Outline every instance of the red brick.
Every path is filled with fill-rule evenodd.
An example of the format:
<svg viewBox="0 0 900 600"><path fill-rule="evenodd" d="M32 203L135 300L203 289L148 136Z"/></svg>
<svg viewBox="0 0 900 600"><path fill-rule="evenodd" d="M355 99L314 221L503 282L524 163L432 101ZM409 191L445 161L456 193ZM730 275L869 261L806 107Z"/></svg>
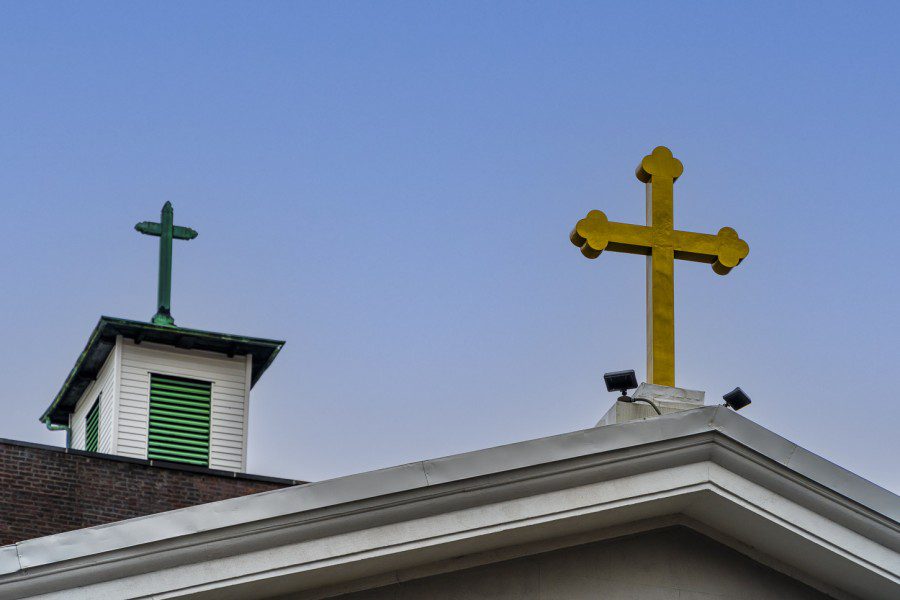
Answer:
<svg viewBox="0 0 900 600"><path fill-rule="evenodd" d="M264 481L209 472L196 472L152 464L148 461L128 461L102 455L69 454L63 449L0 440L0 546L23 540L209 502L277 489L291 485L289 481Z"/></svg>

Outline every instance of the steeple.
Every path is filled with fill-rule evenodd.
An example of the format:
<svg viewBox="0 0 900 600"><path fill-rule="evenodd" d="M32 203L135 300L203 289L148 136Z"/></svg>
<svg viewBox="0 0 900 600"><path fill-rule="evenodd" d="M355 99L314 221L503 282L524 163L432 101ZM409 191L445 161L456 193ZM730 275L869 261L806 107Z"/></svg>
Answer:
<svg viewBox="0 0 900 600"><path fill-rule="evenodd" d="M134 227L139 233L160 237L157 311L149 322L101 316L61 389L40 418L50 429L68 429L67 446L76 449L158 461L175 462L231 471L245 471L250 391L283 347L283 341L176 327L171 311L172 240L192 240L199 234L191 228L174 225L172 204L165 202L159 223L141 222Z"/></svg>

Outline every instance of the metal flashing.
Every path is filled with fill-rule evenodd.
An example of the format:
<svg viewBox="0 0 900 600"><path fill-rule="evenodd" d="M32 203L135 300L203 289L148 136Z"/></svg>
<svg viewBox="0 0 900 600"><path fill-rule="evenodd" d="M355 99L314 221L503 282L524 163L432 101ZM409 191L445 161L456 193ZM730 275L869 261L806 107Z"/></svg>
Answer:
<svg viewBox="0 0 900 600"><path fill-rule="evenodd" d="M17 545L7 545L5 546L0 546L0 575L17 572L22 568L19 559Z"/></svg>
<svg viewBox="0 0 900 600"><path fill-rule="evenodd" d="M68 424L68 416L87 387L96 377L115 345L116 336L120 335L137 343L150 342L185 349L209 351L231 356L238 355L252 355L252 372L250 386L254 385L270 365L284 345L284 341L206 331L173 326L167 326L113 317L101 316L90 336L85 347L79 356L57 395L39 419L48 426Z"/></svg>
<svg viewBox="0 0 900 600"><path fill-rule="evenodd" d="M818 485L837 492L857 504L881 515L900 525L900 497L872 482L817 455L723 406L716 406L710 422L710 428L719 431L753 451Z"/></svg>

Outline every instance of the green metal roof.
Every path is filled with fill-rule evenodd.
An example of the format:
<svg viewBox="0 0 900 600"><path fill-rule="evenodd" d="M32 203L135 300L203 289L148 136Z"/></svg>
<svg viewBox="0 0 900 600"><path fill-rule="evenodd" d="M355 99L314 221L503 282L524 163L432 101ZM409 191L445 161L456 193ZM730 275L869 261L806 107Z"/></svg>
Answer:
<svg viewBox="0 0 900 600"><path fill-rule="evenodd" d="M117 334L138 343L147 342L173 346L178 348L211 351L231 356L242 355L252 355L251 388L272 362L285 343L281 341L167 326L112 317L102 316L93 331L85 347L55 398L39 419L47 425L68 425L68 416L74 409L76 403L90 383L95 379L114 346Z"/></svg>

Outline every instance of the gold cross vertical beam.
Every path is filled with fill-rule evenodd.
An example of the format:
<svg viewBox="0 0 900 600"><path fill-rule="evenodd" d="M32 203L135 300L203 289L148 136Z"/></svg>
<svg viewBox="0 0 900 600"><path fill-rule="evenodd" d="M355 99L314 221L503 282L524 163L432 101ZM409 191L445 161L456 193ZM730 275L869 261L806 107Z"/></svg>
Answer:
<svg viewBox="0 0 900 600"><path fill-rule="evenodd" d="M715 235L679 231L674 229L673 214L674 184L683 171L683 164L666 147L657 147L652 153L644 158L636 170L636 177L646 185L646 226L610 222L602 211L594 210L578 222L569 237L587 258L597 258L603 250L643 255L647 256L647 374L649 383L670 386L675 386L674 328L674 259L712 264L715 273L725 275L748 255L749 247L732 228L724 227Z"/></svg>
<svg viewBox="0 0 900 600"><path fill-rule="evenodd" d="M651 231L651 254L646 258L647 281L647 372L649 380L660 385L674 386L675 361L674 352L674 250L673 237L674 227L673 216L674 182L683 173L683 165L669 153L654 153L643 160L636 170L637 177L646 184L646 222Z"/></svg>

